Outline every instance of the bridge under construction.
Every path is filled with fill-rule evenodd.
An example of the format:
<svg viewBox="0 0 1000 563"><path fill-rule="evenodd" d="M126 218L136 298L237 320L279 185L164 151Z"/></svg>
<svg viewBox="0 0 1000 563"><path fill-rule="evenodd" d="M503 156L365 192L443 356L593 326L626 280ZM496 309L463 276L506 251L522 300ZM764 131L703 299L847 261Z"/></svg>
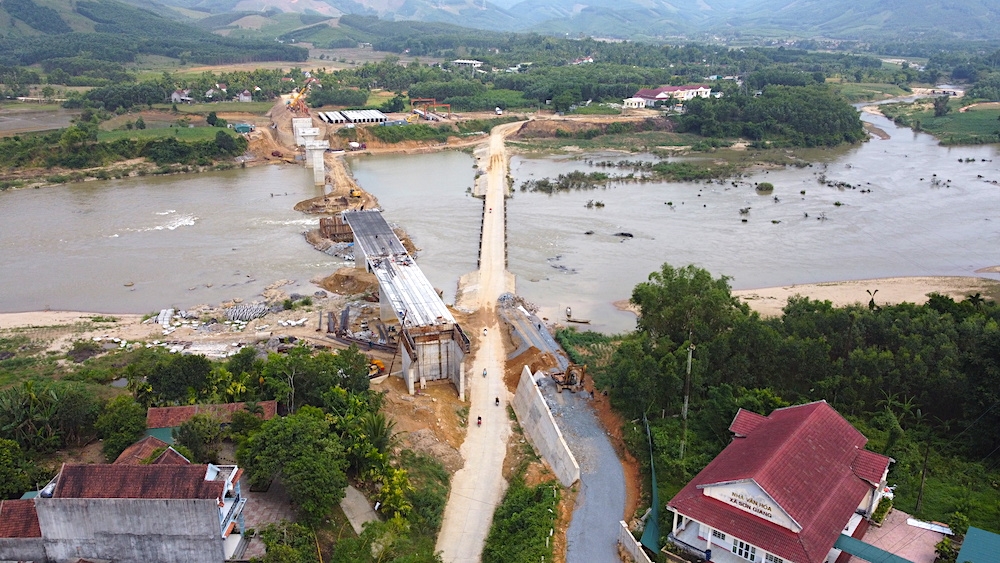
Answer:
<svg viewBox="0 0 1000 563"><path fill-rule="evenodd" d="M344 212L343 217L353 233L356 265L373 273L379 281L380 316L383 321L398 320L400 328L399 352L403 360L402 376L411 395L418 385L422 387L428 381L448 379L455 385L460 399L465 400L464 359L470 348L470 341L437 293L378 210Z"/></svg>

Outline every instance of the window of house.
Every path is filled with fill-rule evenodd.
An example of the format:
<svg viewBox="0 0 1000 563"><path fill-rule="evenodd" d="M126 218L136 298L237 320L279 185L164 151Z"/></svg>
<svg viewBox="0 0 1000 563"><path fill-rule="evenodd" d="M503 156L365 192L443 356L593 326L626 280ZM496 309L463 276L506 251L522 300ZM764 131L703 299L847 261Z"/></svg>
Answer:
<svg viewBox="0 0 1000 563"><path fill-rule="evenodd" d="M765 562L768 563L784 563L783 559L774 555L768 552L765 556Z"/></svg>
<svg viewBox="0 0 1000 563"><path fill-rule="evenodd" d="M734 540L734 543L732 547L732 552L737 555L745 559L752 561L756 561L756 548L740 540Z"/></svg>
<svg viewBox="0 0 1000 563"><path fill-rule="evenodd" d="M712 536L719 539L720 540L725 541L726 539L726 534L725 534L718 530L712 530Z"/></svg>

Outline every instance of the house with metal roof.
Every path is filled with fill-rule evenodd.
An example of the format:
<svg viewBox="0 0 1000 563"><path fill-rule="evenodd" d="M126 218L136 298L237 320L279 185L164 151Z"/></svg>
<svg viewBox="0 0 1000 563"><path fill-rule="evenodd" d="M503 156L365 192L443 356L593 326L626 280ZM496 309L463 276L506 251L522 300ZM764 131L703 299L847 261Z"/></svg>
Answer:
<svg viewBox="0 0 1000 563"><path fill-rule="evenodd" d="M640 89L634 94L633 98L640 98L644 100L646 107L653 107L660 104L668 102L672 99L678 102L683 102L688 101L696 97L707 98L712 94L711 87L706 85L686 85L684 86L665 86L653 89Z"/></svg>
<svg viewBox="0 0 1000 563"><path fill-rule="evenodd" d="M716 563L834 563L843 552L835 546L842 534L850 536L870 517L881 498L891 458L864 449L867 439L824 400L775 410L767 417L740 409L731 425L733 441L669 502L667 507L674 512L671 542Z"/></svg>
<svg viewBox="0 0 1000 563"><path fill-rule="evenodd" d="M959 563L994 563L1000 560L1000 535L970 526L965 536L956 560Z"/></svg>
<svg viewBox="0 0 1000 563"><path fill-rule="evenodd" d="M0 561L76 561L82 558L120 562L219 563L238 556L245 547L242 511L246 501L241 492L240 479L243 471L235 466L181 463L175 457L163 463L140 465L129 463L130 456L121 464L63 465L59 473L35 498L0 502ZM156 443L139 445L140 450Z"/></svg>

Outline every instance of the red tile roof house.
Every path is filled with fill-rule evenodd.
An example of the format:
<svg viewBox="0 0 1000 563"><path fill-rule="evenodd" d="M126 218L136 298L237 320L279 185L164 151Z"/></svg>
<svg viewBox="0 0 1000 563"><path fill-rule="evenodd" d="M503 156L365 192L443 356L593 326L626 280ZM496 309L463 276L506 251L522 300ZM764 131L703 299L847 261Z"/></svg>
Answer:
<svg viewBox="0 0 1000 563"><path fill-rule="evenodd" d="M654 89L641 89L632 97L644 99L646 107L653 107L659 104L666 102L672 98L679 102L684 102L696 97L707 98L711 95L711 87L706 85L688 85L684 86L666 86Z"/></svg>
<svg viewBox="0 0 1000 563"><path fill-rule="evenodd" d="M246 409L246 402L234 403L192 405L168 407L152 407L147 410L147 429L146 434L157 438L168 444L174 443L172 431L197 414L207 414L218 419L224 425L230 423L234 412ZM256 415L264 420L269 420L275 417L277 413L277 401L259 401L257 404L263 413Z"/></svg>
<svg viewBox="0 0 1000 563"><path fill-rule="evenodd" d="M0 560L73 561L84 558L141 563L219 563L237 555L244 548L242 511L245 504L239 482L242 471L235 466L197 465L134 465L122 464L70 465L66 464L35 499L1 502L0 507Z"/></svg>
<svg viewBox="0 0 1000 563"><path fill-rule="evenodd" d="M761 563L834 563L842 553L833 546L841 535L863 534L871 515L881 498L891 458L863 449L868 440L824 401L774 410L768 417L740 409L730 427L735 439L667 504L667 508L675 512L670 542L703 555L711 549L711 560L720 563L756 562Z"/></svg>
<svg viewBox="0 0 1000 563"><path fill-rule="evenodd" d="M179 465L189 465L190 461L171 447L165 442L153 436L146 436L124 450L112 464L119 465L143 465L147 464L156 465L168 464ZM161 453L154 459L150 460L151 456L158 451Z"/></svg>

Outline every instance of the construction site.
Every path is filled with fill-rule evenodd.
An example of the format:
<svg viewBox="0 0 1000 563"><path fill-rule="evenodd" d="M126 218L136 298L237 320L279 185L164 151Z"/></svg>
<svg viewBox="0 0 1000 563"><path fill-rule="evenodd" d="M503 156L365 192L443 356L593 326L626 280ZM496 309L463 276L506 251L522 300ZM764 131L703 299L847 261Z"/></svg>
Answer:
<svg viewBox="0 0 1000 563"><path fill-rule="evenodd" d="M395 323L398 328L395 339L398 353L402 358L402 377L410 393L432 381L446 380L452 382L461 398L465 398L464 359L470 348L470 341L419 267L379 212L374 210L344 212L343 217L353 233L356 266L374 274L379 283L379 316L382 323ZM389 345L388 331L384 336L384 344Z"/></svg>

